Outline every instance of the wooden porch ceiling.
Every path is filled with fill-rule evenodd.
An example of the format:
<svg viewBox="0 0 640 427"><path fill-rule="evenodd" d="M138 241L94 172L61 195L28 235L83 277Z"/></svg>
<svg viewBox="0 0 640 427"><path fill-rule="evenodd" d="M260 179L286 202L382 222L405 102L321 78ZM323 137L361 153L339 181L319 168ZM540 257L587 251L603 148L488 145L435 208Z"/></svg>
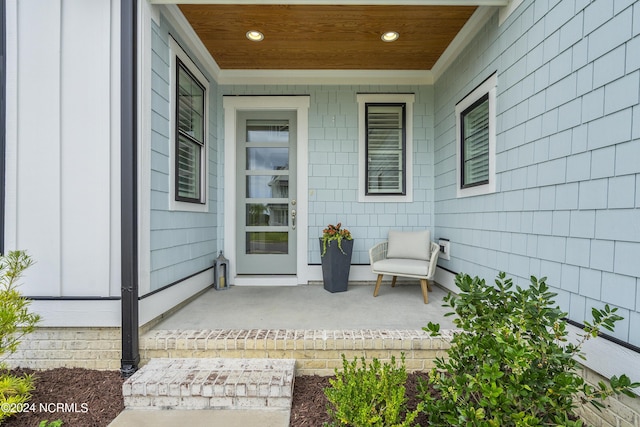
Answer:
<svg viewBox="0 0 640 427"><path fill-rule="evenodd" d="M261 69L288 70L430 70L451 42L478 7L478 2L469 1L470 5L429 5L293 4L206 4L179 4L180 9L216 62L222 70L256 70ZM399 40L390 43L381 41L381 35L389 30L399 32ZM264 40L260 42L247 40L246 33L252 29L264 33Z"/></svg>

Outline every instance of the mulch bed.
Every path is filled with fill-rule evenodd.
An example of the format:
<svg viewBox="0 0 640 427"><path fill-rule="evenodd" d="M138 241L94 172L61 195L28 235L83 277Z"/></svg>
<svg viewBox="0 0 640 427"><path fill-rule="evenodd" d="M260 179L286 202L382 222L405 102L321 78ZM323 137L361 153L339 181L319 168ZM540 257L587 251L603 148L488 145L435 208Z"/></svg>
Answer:
<svg viewBox="0 0 640 427"><path fill-rule="evenodd" d="M42 420L54 421L59 419L63 421L63 427L106 427L124 408L122 393L123 380L119 371L103 371L74 368L59 368L43 371L35 371L27 369L17 369L12 372L19 375L26 373L35 374L35 389L32 393L32 398L29 402L28 411L16 414L3 422L1 426L14 427L37 427Z"/></svg>
<svg viewBox="0 0 640 427"><path fill-rule="evenodd" d="M31 373L35 375L35 389L32 393L32 398L29 403L29 411L17 414L7 419L2 425L8 427L37 427L42 420L52 421L59 419L63 421L63 427L106 427L124 408L122 393L123 380L118 371L102 371L74 368L58 368L44 371L35 371L27 369L14 369L13 374ZM319 427L330 420L327 415L327 401L323 390L330 385L328 377L310 376L301 376L295 378L290 427ZM427 373L409 374L406 389L409 409L414 409L418 403L417 392L418 377L427 378ZM419 425L428 426L424 413L416 420Z"/></svg>
<svg viewBox="0 0 640 427"><path fill-rule="evenodd" d="M290 427L321 427L323 423L331 421L326 412L328 401L324 394L324 388L329 387L329 377L309 376L301 376L295 378L292 408L290 422ZM409 410L415 409L419 402L417 384L418 386L418 378L428 380L428 374L424 372L418 372L409 375L405 386L408 399L407 406ZM423 426L427 426L428 422L425 414L421 413L416 420L416 424Z"/></svg>

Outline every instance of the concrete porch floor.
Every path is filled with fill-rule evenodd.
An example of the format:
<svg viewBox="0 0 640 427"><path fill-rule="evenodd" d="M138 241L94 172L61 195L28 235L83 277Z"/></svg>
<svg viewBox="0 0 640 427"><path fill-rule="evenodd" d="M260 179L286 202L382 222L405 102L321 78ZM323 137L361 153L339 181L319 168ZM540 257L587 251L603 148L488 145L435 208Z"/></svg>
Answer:
<svg viewBox="0 0 640 427"><path fill-rule="evenodd" d="M321 284L277 287L269 286L234 286L222 291L210 289L174 313L153 326L151 330L245 329L345 330L361 329L366 330L419 330L429 322L440 323L442 329L454 329L452 318L443 315L451 310L442 306L442 299L448 292L433 282L428 304L424 305L419 284L415 282L400 283L394 288L390 288L390 282L384 282L377 297L373 298L373 285L351 284L346 292L334 293L327 292Z"/></svg>
<svg viewBox="0 0 640 427"><path fill-rule="evenodd" d="M180 363L188 359L210 364L212 358L224 359L225 369L234 364L230 359L238 359L238 364L256 360L286 359L295 361L294 375L331 375L342 365L341 356L350 360L355 357L378 358L385 361L406 354L407 371L424 371L431 368L436 357L443 357L450 337L431 337L421 329L430 321L440 323L443 330L454 328L450 317L444 316L449 310L441 306L447 291L433 283L428 303L424 305L420 285L416 282L399 283L394 289L389 282L384 283L377 298L373 298L374 285L350 284L348 292L328 293L321 284L283 287L235 287L222 291L209 289L177 311L163 319L141 337L141 357L143 365L164 357ZM280 411L264 409L242 410L241 395L225 396L236 406L231 410L181 411L125 410L112 426L169 425L176 420L163 416L173 413L182 420L193 425L264 426L284 427L289 424L290 406ZM171 371L172 384L177 381L180 387L172 386L180 392L179 402L190 399L196 377L201 378L203 373L193 374L194 382L185 388L181 376ZM194 396L201 403L206 397Z"/></svg>

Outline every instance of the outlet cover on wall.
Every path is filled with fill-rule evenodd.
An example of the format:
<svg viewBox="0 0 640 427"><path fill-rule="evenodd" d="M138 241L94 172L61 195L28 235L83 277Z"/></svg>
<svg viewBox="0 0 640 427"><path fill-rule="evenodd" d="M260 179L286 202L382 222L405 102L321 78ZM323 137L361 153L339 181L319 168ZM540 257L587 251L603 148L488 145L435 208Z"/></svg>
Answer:
<svg viewBox="0 0 640 427"><path fill-rule="evenodd" d="M440 247L440 251L439 256L442 259L446 260L450 260L450 243L449 239L440 238L438 243Z"/></svg>

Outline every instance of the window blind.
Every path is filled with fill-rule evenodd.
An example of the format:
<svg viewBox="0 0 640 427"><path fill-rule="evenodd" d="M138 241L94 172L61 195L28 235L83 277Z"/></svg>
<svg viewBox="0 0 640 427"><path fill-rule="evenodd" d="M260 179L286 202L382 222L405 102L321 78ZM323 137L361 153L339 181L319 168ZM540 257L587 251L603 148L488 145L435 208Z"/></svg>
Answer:
<svg viewBox="0 0 640 427"><path fill-rule="evenodd" d="M177 193L180 197L190 199L200 199L200 166L201 162L200 157L200 153L201 147L180 135L179 137L177 161L178 162L177 173Z"/></svg>
<svg viewBox="0 0 640 427"><path fill-rule="evenodd" d="M366 109L367 145L367 163L366 167L367 173L366 181L367 187L367 194L405 194L404 163L404 150L405 146L404 137L404 104L387 105L367 104Z"/></svg>
<svg viewBox="0 0 640 427"><path fill-rule="evenodd" d="M202 172L202 153L205 143L204 106L205 90L182 63L178 61L176 90L177 94L176 117L177 128L176 163L176 199L184 201L201 202L202 196L201 186Z"/></svg>
<svg viewBox="0 0 640 427"><path fill-rule="evenodd" d="M475 103L462 113L462 166L462 188L466 187L488 183L489 177L489 101L487 95Z"/></svg>

